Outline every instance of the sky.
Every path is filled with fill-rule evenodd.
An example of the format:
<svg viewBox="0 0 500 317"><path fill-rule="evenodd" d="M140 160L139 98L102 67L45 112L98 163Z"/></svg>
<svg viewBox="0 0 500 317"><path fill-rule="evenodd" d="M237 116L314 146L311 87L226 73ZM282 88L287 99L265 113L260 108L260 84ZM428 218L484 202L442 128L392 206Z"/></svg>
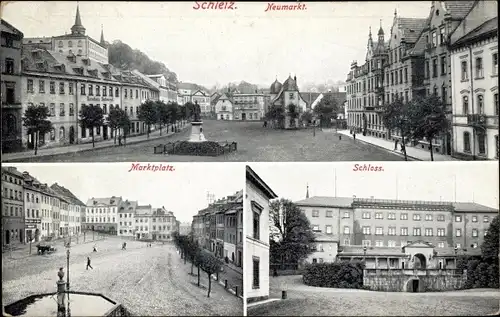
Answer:
<svg viewBox="0 0 500 317"><path fill-rule="evenodd" d="M295 201L305 199L307 184L309 184L309 197L315 196L348 197L386 199L415 200L461 202L475 202L493 208L498 208L499 183L498 176L498 162L393 162L386 162L382 163L372 162L370 163L284 163L279 164L265 163L257 163L249 165L271 188L280 198L286 198ZM384 170L380 172L353 171L355 164L364 165L381 166Z"/></svg>
<svg viewBox="0 0 500 317"><path fill-rule="evenodd" d="M168 210L172 211L178 221L191 223L193 214L208 206L207 193L213 194L216 199L226 197L244 188L244 169L241 164L226 163L222 164L204 163L191 164L187 163L177 163L173 164L175 171L130 171L132 163L115 163L111 164L99 163L82 164L78 163L62 163L52 164L42 163L30 164L24 163L14 164L9 163L2 166L16 166L20 172L26 171L43 183L47 183L49 186L56 182L68 189L84 203L89 199L116 196L120 196L124 199L137 201L141 205L147 205L151 204L153 208L159 208L163 206Z"/></svg>
<svg viewBox="0 0 500 317"><path fill-rule="evenodd" d="M270 84L277 78L282 82L290 75L297 76L298 84L309 82L320 84L330 81L345 80L352 60L362 63L365 59L366 49L370 25L375 40L382 19L382 26L388 39L395 9L401 17L427 18L430 10L431 1L371 2L306 2L306 10L288 11L266 11L269 2L236 2L234 10L195 10L196 2L151 2L147 1L125 2L95 2L79 1L82 22L88 35L99 41L102 24L104 31L105 39L110 42L118 39L147 54L151 59L163 62L171 70L176 72L180 81L191 82L210 87L244 80L259 85ZM48 2L14 1L3 7L2 18L24 33L24 37L54 36L69 33L74 22L77 3L73 1L52 1Z"/></svg>

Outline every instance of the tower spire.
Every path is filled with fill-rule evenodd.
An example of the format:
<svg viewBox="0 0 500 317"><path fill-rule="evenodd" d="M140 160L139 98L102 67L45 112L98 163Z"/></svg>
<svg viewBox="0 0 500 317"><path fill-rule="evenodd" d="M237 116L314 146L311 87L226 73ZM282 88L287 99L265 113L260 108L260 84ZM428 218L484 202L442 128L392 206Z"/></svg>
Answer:
<svg viewBox="0 0 500 317"><path fill-rule="evenodd" d="M309 187L307 183L306 195L306 199L309 198Z"/></svg>
<svg viewBox="0 0 500 317"><path fill-rule="evenodd" d="M103 31L103 24L101 24L101 31L100 44L104 46L105 45L105 41Z"/></svg>
<svg viewBox="0 0 500 317"><path fill-rule="evenodd" d="M81 19L79 8L79 4L77 1L77 8L76 12L75 21L74 25L71 27L71 31L73 35L85 35L85 29L82 24Z"/></svg>

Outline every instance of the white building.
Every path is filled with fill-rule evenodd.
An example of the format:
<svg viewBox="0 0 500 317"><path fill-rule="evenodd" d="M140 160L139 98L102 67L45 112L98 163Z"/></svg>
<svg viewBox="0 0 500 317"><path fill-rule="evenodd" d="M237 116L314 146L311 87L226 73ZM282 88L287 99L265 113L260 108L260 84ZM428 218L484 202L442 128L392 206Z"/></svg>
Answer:
<svg viewBox="0 0 500 317"><path fill-rule="evenodd" d="M118 216L117 223L118 227L117 232L119 236L123 236L134 237L135 233L135 217L136 209L138 205L137 201L122 200L118 210Z"/></svg>
<svg viewBox="0 0 500 317"><path fill-rule="evenodd" d="M99 198L95 198L93 197L87 201L85 212L85 222L84 226L86 230L101 231L107 232L111 234L116 234L117 230L118 209L122 200L121 197L111 196L113 197Z"/></svg>
<svg viewBox="0 0 500 317"><path fill-rule="evenodd" d="M215 111L217 120L233 120L233 102L231 98L229 98L227 94L224 94L218 98L216 103L215 106Z"/></svg>
<svg viewBox="0 0 500 317"><path fill-rule="evenodd" d="M246 270L244 277L244 281L245 295L248 302L263 300L269 298L269 200L278 197L267 184L248 166L246 168L246 191L244 213L244 223L246 235L246 242L244 258Z"/></svg>
<svg viewBox="0 0 500 317"><path fill-rule="evenodd" d="M498 92L498 6L496 1L478 1L466 17L451 36L451 57L453 132L453 140L454 156L463 159L498 159L498 117L499 113Z"/></svg>

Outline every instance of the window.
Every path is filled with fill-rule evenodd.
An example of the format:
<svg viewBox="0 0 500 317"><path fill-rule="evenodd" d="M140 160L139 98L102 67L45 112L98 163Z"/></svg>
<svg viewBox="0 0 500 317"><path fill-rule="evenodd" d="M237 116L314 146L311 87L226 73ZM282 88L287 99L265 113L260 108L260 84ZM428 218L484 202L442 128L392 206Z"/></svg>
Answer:
<svg viewBox="0 0 500 317"><path fill-rule="evenodd" d="M88 87L88 94L89 96L93 96L93 85L89 84Z"/></svg>
<svg viewBox="0 0 500 317"><path fill-rule="evenodd" d="M81 84L81 95L85 95L86 93L86 89L85 84Z"/></svg>
<svg viewBox="0 0 500 317"><path fill-rule="evenodd" d="M477 97L478 113L479 114L484 114L484 99L483 95L478 95Z"/></svg>
<svg viewBox="0 0 500 317"><path fill-rule="evenodd" d="M432 221L433 219L433 215L431 214L426 214L425 216L425 220L428 221Z"/></svg>
<svg viewBox="0 0 500 317"><path fill-rule="evenodd" d="M55 116L55 103L51 103L49 109L49 115L51 116Z"/></svg>
<svg viewBox="0 0 500 317"><path fill-rule="evenodd" d="M472 236L474 237L478 237L478 230L476 229L472 229Z"/></svg>
<svg viewBox="0 0 500 317"><path fill-rule="evenodd" d="M432 33L432 42L433 46L437 46L438 42L437 41L437 35L435 31L433 32Z"/></svg>
<svg viewBox="0 0 500 317"><path fill-rule="evenodd" d="M482 57L477 57L475 61L475 66L476 78L483 78L483 61Z"/></svg>
<svg viewBox="0 0 500 317"><path fill-rule="evenodd" d="M10 58L6 58L5 61L5 73L10 74L14 74L14 60Z"/></svg>
<svg viewBox="0 0 500 317"><path fill-rule="evenodd" d="M484 216L483 218L483 222L486 223L490 222L489 221L489 216Z"/></svg>
<svg viewBox="0 0 500 317"><path fill-rule="evenodd" d="M468 70L467 61L462 61L461 64L461 80L464 81L468 80Z"/></svg>
<svg viewBox="0 0 500 317"><path fill-rule="evenodd" d="M293 100L294 98L294 93L289 93L289 99Z"/></svg>
<svg viewBox="0 0 500 317"><path fill-rule="evenodd" d="M103 104L103 114L107 114L107 105L105 104ZM105 91L104 89L103 91Z"/></svg>
<svg viewBox="0 0 500 317"><path fill-rule="evenodd" d="M370 233L371 235L371 228L368 226L364 226L362 229L363 234L369 235Z"/></svg>
<svg viewBox="0 0 500 317"><path fill-rule="evenodd" d="M380 212L376 212L375 215L375 219L383 219L383 214Z"/></svg>
<svg viewBox="0 0 500 317"><path fill-rule="evenodd" d="M494 114L498 116L499 114L499 106L498 93L496 93L493 95L494 109Z"/></svg>
<svg viewBox="0 0 500 317"><path fill-rule="evenodd" d="M430 64L429 60L426 60L425 63L425 78L427 78L427 80L430 76Z"/></svg>
<svg viewBox="0 0 500 317"><path fill-rule="evenodd" d="M413 236L421 236L421 228L413 228Z"/></svg>
<svg viewBox="0 0 500 317"><path fill-rule="evenodd" d="M96 85L96 96L100 96L100 86L98 85Z"/></svg>
<svg viewBox="0 0 500 317"><path fill-rule="evenodd" d="M438 71L437 58L433 58L435 59L432 59L432 75L433 77L437 77L438 75Z"/></svg>
<svg viewBox="0 0 500 317"><path fill-rule="evenodd" d="M375 234L378 235L383 235L383 227L376 227Z"/></svg>
<svg viewBox="0 0 500 317"><path fill-rule="evenodd" d="M456 215L455 218L455 222L462 222L462 216L458 215Z"/></svg>
<svg viewBox="0 0 500 317"><path fill-rule="evenodd" d="M425 228L425 236L433 236L433 229L431 228Z"/></svg>
<svg viewBox="0 0 500 317"><path fill-rule="evenodd" d="M406 84L408 81L408 68L405 68L404 71L404 80Z"/></svg>
<svg viewBox="0 0 500 317"><path fill-rule="evenodd" d="M476 216L472 216L472 222L478 222L478 217Z"/></svg>
<svg viewBox="0 0 500 317"><path fill-rule="evenodd" d="M464 132L463 135L463 139L464 145L463 143L464 148L464 152L471 152L470 134L469 132Z"/></svg>
<svg viewBox="0 0 500 317"><path fill-rule="evenodd" d="M312 230L316 232L320 231L319 226L320 225L312 225Z"/></svg>
<svg viewBox="0 0 500 317"><path fill-rule="evenodd" d="M113 97L113 87L109 87L109 96L112 97Z"/></svg>
<svg viewBox="0 0 500 317"><path fill-rule="evenodd" d="M63 41L59 41L58 44L58 45L61 49L63 46Z"/></svg>
<svg viewBox="0 0 500 317"><path fill-rule="evenodd" d="M486 152L485 135L483 134L478 134L478 144L479 154L484 155Z"/></svg>
<svg viewBox="0 0 500 317"><path fill-rule="evenodd" d="M115 97L119 97L119 89L117 86L115 89Z"/></svg>
<svg viewBox="0 0 500 317"><path fill-rule="evenodd" d="M312 210L312 217L319 217L319 210Z"/></svg>
<svg viewBox="0 0 500 317"><path fill-rule="evenodd" d="M444 248L445 246L444 242L438 242L437 247L440 248Z"/></svg>
<svg viewBox="0 0 500 317"><path fill-rule="evenodd" d="M463 96L462 98L462 102L463 114L465 115L469 114L469 105L468 96Z"/></svg>
<svg viewBox="0 0 500 317"><path fill-rule="evenodd" d="M259 258L255 258L254 256L253 261L253 281L252 288L255 289L259 289L260 287L260 264Z"/></svg>
<svg viewBox="0 0 500 317"><path fill-rule="evenodd" d="M60 109L59 116L65 116L65 107L64 103L60 103Z"/></svg>
<svg viewBox="0 0 500 317"><path fill-rule="evenodd" d="M388 230L388 235L392 235L392 236L396 235L396 227L389 227Z"/></svg>
<svg viewBox="0 0 500 317"><path fill-rule="evenodd" d="M60 94L64 94L65 92L65 87L64 82L60 82L59 85L59 92Z"/></svg>
<svg viewBox="0 0 500 317"><path fill-rule="evenodd" d="M124 89L124 98L127 98L128 96L128 90L126 89Z"/></svg>
<svg viewBox="0 0 500 317"><path fill-rule="evenodd" d="M403 236L408 236L408 228L406 227L401 227L400 230L400 235Z"/></svg>
<svg viewBox="0 0 500 317"><path fill-rule="evenodd" d="M408 214L406 213L401 213L400 218L400 220L408 220Z"/></svg>
<svg viewBox="0 0 500 317"><path fill-rule="evenodd" d="M396 213L388 213L387 219L391 220L395 220L396 218Z"/></svg>
<svg viewBox="0 0 500 317"><path fill-rule="evenodd" d="M258 208L252 208L254 209L253 214L253 238L258 239L256 240L260 239L260 214L261 210L254 210Z"/></svg>
<svg viewBox="0 0 500 317"><path fill-rule="evenodd" d="M371 217L370 212L363 212L362 217L362 219L370 219Z"/></svg>
<svg viewBox="0 0 500 317"><path fill-rule="evenodd" d="M383 241L379 240L376 240L375 242L375 246L378 247L382 247L384 246Z"/></svg>
<svg viewBox="0 0 500 317"><path fill-rule="evenodd" d="M350 234L350 227L346 226L344 226L344 234ZM331 228L331 226L328 226L327 227L327 233L329 233L328 230L329 229L330 229L331 232ZM328 228L329 227L330 227L330 228Z"/></svg>
<svg viewBox="0 0 500 317"><path fill-rule="evenodd" d="M441 28L440 29L440 44L445 44L446 35L445 32L445 28L443 27Z"/></svg>
<svg viewBox="0 0 500 317"><path fill-rule="evenodd" d="M343 214L343 218L349 218L350 216L349 212L347 211L346 210Z"/></svg>
<svg viewBox="0 0 500 317"><path fill-rule="evenodd" d="M396 247L396 241L393 240L389 240L388 243L388 247ZM396 265L392 264L391 263L391 267L393 267Z"/></svg>
<svg viewBox="0 0 500 317"><path fill-rule="evenodd" d="M416 221L420 221L421 219L421 215L416 213L414 214L413 215L413 220Z"/></svg>
<svg viewBox="0 0 500 317"><path fill-rule="evenodd" d="M446 75L447 68L446 61L446 56L441 56L441 75Z"/></svg>
<svg viewBox="0 0 500 317"><path fill-rule="evenodd" d="M372 246L371 245L371 240L362 240L362 245L368 247Z"/></svg>
<svg viewBox="0 0 500 317"><path fill-rule="evenodd" d="M462 233L461 229L456 229L456 237L461 237Z"/></svg>
<svg viewBox="0 0 500 317"><path fill-rule="evenodd" d="M45 84L44 80L39 80L39 93L45 93Z"/></svg>
<svg viewBox="0 0 500 317"><path fill-rule="evenodd" d="M493 69L492 73L493 75L497 75L498 69L498 53L496 52L492 54L492 63Z"/></svg>
<svg viewBox="0 0 500 317"><path fill-rule="evenodd" d="M52 81L50 83L50 92L51 94L55 94L55 83L56 82Z"/></svg>
<svg viewBox="0 0 500 317"><path fill-rule="evenodd" d="M34 92L33 85L33 80L31 79L27 79L27 92L32 92L30 93Z"/></svg>

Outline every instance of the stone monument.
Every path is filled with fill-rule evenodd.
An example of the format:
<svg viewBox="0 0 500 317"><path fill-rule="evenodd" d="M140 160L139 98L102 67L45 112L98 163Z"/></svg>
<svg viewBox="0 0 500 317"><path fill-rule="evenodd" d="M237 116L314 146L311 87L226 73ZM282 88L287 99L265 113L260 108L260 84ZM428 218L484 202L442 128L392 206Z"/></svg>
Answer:
<svg viewBox="0 0 500 317"><path fill-rule="evenodd" d="M207 141L204 136L203 131L202 125L202 121L200 117L201 113L201 109L197 102L195 102L193 109L193 116L191 124L191 135L189 141L190 142L202 142Z"/></svg>

